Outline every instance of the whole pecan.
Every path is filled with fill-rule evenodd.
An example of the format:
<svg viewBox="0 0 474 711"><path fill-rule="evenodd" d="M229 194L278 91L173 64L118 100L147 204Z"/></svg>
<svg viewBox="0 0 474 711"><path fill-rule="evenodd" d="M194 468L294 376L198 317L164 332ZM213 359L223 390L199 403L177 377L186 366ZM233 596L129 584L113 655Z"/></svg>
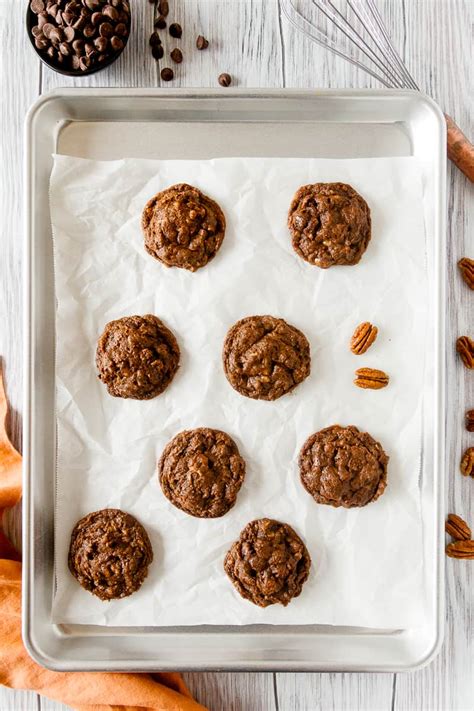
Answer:
<svg viewBox="0 0 474 711"><path fill-rule="evenodd" d="M369 368L361 368L355 371L356 377L353 382L357 386L364 389L380 389L386 387L389 382L389 377L387 374L380 370Z"/></svg>
<svg viewBox="0 0 474 711"><path fill-rule="evenodd" d="M456 349L462 360L465 366L470 369L474 369L474 341L470 337L466 336L462 336L457 339L456 344Z"/></svg>
<svg viewBox="0 0 474 711"><path fill-rule="evenodd" d="M459 540L446 545L446 554L450 557L460 559L474 559L474 540Z"/></svg>
<svg viewBox="0 0 474 711"><path fill-rule="evenodd" d="M352 336L350 344L350 350L356 355L360 355L366 352L376 339L379 330L369 322L364 322L357 326Z"/></svg>
<svg viewBox="0 0 474 711"><path fill-rule="evenodd" d="M474 260L465 257L458 261L458 266L460 270L463 279L469 288L474 290Z"/></svg>
<svg viewBox="0 0 474 711"><path fill-rule="evenodd" d="M461 473L465 476L470 476L474 478L474 447L469 447L465 452L461 460L460 465L460 469Z"/></svg>
<svg viewBox="0 0 474 711"><path fill-rule="evenodd" d="M465 420L466 427L467 431L472 432L474 432L474 409L466 411Z"/></svg>
<svg viewBox="0 0 474 711"><path fill-rule="evenodd" d="M460 517L455 514L449 514L446 521L445 526L445 530L448 535L457 540L467 540L471 539L471 530L467 523Z"/></svg>

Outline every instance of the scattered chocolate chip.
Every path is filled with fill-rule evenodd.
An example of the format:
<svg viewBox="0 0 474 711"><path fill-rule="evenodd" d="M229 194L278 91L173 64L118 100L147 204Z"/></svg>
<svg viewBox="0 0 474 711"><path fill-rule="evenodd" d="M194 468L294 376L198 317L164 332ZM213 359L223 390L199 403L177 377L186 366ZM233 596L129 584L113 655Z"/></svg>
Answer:
<svg viewBox="0 0 474 711"><path fill-rule="evenodd" d="M165 0L160 0L158 4L158 13L166 17L169 13L169 3Z"/></svg>
<svg viewBox="0 0 474 711"><path fill-rule="evenodd" d="M174 73L172 69L170 68L163 68L160 73L162 80L167 82L172 80L174 77Z"/></svg>
<svg viewBox="0 0 474 711"><path fill-rule="evenodd" d="M161 40L157 32L153 32L150 37L149 39L149 43L151 47L153 47L161 44Z"/></svg>
<svg viewBox="0 0 474 711"><path fill-rule="evenodd" d="M466 412L465 417L465 422L467 431L472 432L474 432L474 410L470 410Z"/></svg>
<svg viewBox="0 0 474 711"><path fill-rule="evenodd" d="M164 51L162 45L155 45L152 49L152 55L156 61L162 58L164 54Z"/></svg>
<svg viewBox="0 0 474 711"><path fill-rule="evenodd" d="M176 63L180 64L183 60L183 55L180 49L178 48L174 48L170 54L171 59Z"/></svg>
<svg viewBox="0 0 474 711"><path fill-rule="evenodd" d="M219 84L224 87L228 87L232 83L232 79L229 73L223 73L219 75L218 80Z"/></svg>
<svg viewBox="0 0 474 711"><path fill-rule="evenodd" d="M165 18L161 15L155 20L154 26L158 29L165 29L167 24Z"/></svg>
<svg viewBox="0 0 474 711"><path fill-rule="evenodd" d="M198 50L202 50L206 49L209 45L209 42L204 36L200 35L197 38L196 42L196 46Z"/></svg>
<svg viewBox="0 0 474 711"><path fill-rule="evenodd" d="M182 29L179 23L172 23L169 27L169 32L172 37L177 39L181 38L182 34Z"/></svg>

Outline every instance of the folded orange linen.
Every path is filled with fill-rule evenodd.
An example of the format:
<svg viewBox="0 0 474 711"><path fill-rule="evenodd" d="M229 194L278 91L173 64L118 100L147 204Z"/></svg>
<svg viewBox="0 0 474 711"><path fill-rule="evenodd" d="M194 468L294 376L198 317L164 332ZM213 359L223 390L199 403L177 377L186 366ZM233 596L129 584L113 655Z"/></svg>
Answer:
<svg viewBox="0 0 474 711"><path fill-rule="evenodd" d="M46 670L31 659L23 646L21 635L21 564L16 553L0 531L0 650L0 684L17 689L29 689L66 704L79 711L205 711L204 707L193 700L179 673L138 674L98 673L63 673ZM21 497L21 457L9 441L5 428L7 406L2 374L0 367L0 522L4 508L13 506Z"/></svg>

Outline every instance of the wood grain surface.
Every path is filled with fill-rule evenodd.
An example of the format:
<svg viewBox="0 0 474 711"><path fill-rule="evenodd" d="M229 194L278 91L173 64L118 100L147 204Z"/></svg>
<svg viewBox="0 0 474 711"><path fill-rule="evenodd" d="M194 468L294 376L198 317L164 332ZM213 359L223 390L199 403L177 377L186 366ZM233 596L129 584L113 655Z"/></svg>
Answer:
<svg viewBox="0 0 474 711"><path fill-rule="evenodd" d="M197 699L214 711L468 711L474 709L474 562L447 560L446 642L439 656L429 667L411 674L297 674L217 673L185 674L186 680ZM153 6L145 0L132 0L135 26L126 51L112 67L89 78L67 79L42 66L30 47L24 29L25 0L0 0L1 190L2 247L0 253L0 352L4 360L7 388L13 411L11 421L12 440L21 449L22 348L21 325L22 199L23 121L28 107L39 94L61 86L161 86L159 71L146 46L152 25ZM278 0L170 0L171 18L182 23L184 63L175 66L175 86L216 87L219 72L231 73L235 86L262 87L376 87L377 83L355 68L299 36L280 16ZM473 133L473 66L472 35L474 0L378 0L377 4L408 67L422 90L432 96L472 140ZM461 367L453 346L457 335L474 334L474 295L458 276L456 262L462 256L474 257L474 188L451 164L448 168L448 218L447 331L446 354L448 400L446 414L448 440L447 507L474 524L474 480L461 477L457 469L462 450L474 444L474 435L465 432L463 421L465 409L474 407L474 374ZM65 707L29 692L14 692L0 687L0 711L57 711ZM193 47L198 34L203 34L211 41L208 51L198 52ZM165 50L179 44L167 36Z"/></svg>

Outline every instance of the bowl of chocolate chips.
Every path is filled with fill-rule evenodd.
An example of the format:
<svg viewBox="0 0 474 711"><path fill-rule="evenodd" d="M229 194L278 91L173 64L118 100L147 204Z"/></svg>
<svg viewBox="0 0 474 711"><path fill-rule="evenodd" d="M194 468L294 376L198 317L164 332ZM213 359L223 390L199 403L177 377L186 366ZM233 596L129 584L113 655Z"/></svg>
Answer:
<svg viewBox="0 0 474 711"><path fill-rule="evenodd" d="M43 62L57 72L71 76L82 76L93 73L105 68L114 62L122 52L126 45L130 34L131 18L129 0L28 0L26 23L28 34L33 47Z"/></svg>

